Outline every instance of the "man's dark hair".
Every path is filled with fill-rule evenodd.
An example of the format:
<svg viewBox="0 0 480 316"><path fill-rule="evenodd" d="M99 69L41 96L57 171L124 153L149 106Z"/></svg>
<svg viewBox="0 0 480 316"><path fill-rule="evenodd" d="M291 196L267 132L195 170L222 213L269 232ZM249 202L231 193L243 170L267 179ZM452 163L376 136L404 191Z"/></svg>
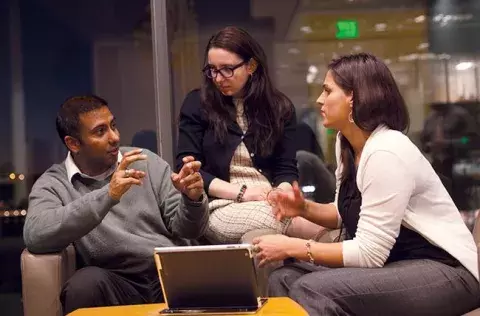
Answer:
<svg viewBox="0 0 480 316"><path fill-rule="evenodd" d="M108 107L107 101L95 95L87 95L83 96L76 96L70 97L63 102L57 114L56 121L56 128L59 136L65 145L65 137L70 136L80 140L79 129L79 120L80 114L87 113L103 107Z"/></svg>

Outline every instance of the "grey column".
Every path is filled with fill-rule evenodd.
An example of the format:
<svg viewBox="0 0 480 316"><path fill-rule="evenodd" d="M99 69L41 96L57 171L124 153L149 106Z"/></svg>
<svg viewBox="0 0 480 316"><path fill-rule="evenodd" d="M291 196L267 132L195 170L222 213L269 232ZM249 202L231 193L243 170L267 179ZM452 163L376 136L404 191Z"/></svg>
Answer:
<svg viewBox="0 0 480 316"><path fill-rule="evenodd" d="M153 43L154 69L155 99L155 104L157 123L157 134L159 154L165 160L173 167L174 163L173 151L172 122L172 108L173 104L171 80L170 58L167 23L167 0L151 0L152 39Z"/></svg>

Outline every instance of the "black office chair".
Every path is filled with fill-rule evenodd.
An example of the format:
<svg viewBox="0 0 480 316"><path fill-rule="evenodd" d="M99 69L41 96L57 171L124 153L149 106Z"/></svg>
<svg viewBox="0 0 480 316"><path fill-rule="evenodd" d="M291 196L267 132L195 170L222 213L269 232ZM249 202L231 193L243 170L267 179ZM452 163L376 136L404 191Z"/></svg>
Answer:
<svg viewBox="0 0 480 316"><path fill-rule="evenodd" d="M316 155L307 151L299 150L297 153L297 164L299 172L299 184L306 197L307 198L319 203L329 203L334 201L336 184L334 174L329 170L324 162Z"/></svg>

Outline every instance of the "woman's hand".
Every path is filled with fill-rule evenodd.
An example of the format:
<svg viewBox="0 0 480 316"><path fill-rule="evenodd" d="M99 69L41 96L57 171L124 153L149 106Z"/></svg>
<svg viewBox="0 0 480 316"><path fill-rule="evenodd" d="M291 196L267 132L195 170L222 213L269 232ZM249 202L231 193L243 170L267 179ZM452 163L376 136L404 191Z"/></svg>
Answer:
<svg viewBox="0 0 480 316"><path fill-rule="evenodd" d="M281 220L284 218L289 217L304 216L306 212L306 201L301 191L297 182L293 182L292 191L275 190L271 192L268 196L268 202L272 205L272 209L273 213L277 220Z"/></svg>
<svg viewBox="0 0 480 316"><path fill-rule="evenodd" d="M259 184L261 185L248 186L242 199L243 202L252 201L262 201L266 200L267 195L270 190L271 190L271 186L267 184Z"/></svg>
<svg viewBox="0 0 480 316"><path fill-rule="evenodd" d="M288 237L280 234L274 235L267 235L255 238L252 243L253 245L253 250L256 254L256 257L260 259L259 265L260 267L264 266L268 262L280 261L285 259L291 256L290 254L294 252L293 250L299 247L302 243L300 239Z"/></svg>

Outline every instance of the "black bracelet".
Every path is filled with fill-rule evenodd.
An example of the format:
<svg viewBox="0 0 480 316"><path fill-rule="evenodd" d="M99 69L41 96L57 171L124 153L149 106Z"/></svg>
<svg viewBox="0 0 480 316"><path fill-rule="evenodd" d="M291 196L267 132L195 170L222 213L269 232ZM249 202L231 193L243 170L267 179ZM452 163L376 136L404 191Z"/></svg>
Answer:
<svg viewBox="0 0 480 316"><path fill-rule="evenodd" d="M246 191L247 187L245 184L243 184L240 189L240 191L237 196L236 201L238 203L240 203L241 202L244 195Z"/></svg>

